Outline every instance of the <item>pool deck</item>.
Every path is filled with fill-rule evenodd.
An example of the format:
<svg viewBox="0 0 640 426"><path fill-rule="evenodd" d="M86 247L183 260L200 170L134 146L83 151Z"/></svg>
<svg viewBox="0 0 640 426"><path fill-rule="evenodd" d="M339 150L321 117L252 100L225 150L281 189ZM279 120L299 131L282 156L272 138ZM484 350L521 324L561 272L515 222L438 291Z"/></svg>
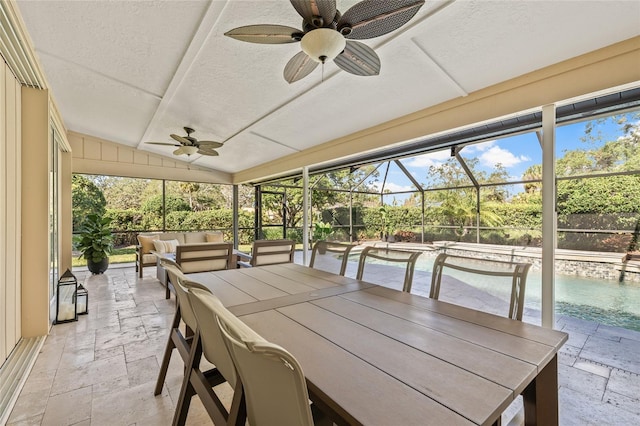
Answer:
<svg viewBox="0 0 640 426"><path fill-rule="evenodd" d="M145 278L137 278L134 267L112 265L105 275L93 276L82 270L73 271L89 292L89 314L74 322L54 326L46 341L10 416L8 425L166 425L170 424L180 387L183 365L177 356L173 356L165 388L160 396L154 397L153 391L175 306L174 299L164 300L164 289L155 278L155 268L145 268ZM557 328L569 333L569 340L559 352L559 373L560 425L640 425L640 333L567 317L558 317ZM188 425L207 425L211 422L199 401L193 401L187 421ZM496 302L493 298L470 293L462 287L450 294L459 291L469 297L468 303L478 303L493 309ZM429 272L418 272L414 279L414 292L422 294L429 289ZM398 275L389 268L382 267L375 272L381 279L392 283ZM524 321L539 323L539 312L526 310ZM228 400L231 394L227 384L215 388ZM515 406L504 415L508 420L519 408ZM346 275L355 274L351 264Z"/></svg>

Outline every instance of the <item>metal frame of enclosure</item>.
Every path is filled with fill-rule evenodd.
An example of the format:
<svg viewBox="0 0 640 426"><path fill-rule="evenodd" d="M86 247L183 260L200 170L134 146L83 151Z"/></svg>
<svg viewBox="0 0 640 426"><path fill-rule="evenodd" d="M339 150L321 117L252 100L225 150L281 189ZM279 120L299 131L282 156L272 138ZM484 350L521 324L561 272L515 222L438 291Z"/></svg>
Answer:
<svg viewBox="0 0 640 426"><path fill-rule="evenodd" d="M609 173L598 173L557 177L555 168L556 128L559 125L627 112L640 108L640 87L613 94L558 106L554 105L543 106L540 110L433 137L352 159L338 161L332 164L307 168L297 173L272 180L254 183L257 195L265 187L281 189L285 195L288 188L308 188L304 195L306 201L313 190L349 192L349 238L354 241L353 208L353 194L360 194L380 196L380 205L384 205L385 196L412 193L420 193L422 217L422 242L425 234L425 193L429 191L474 188L476 195L476 243L480 240L480 216L481 212L480 193L483 188L491 186L542 183L543 188L554 188L554 191L543 191L542 198L542 288L542 324L551 328L555 322L554 267L557 231L556 186L559 180L606 177L628 174L640 174L640 170ZM468 146L485 141L517 135L526 132L535 132L542 150L542 178L491 183L482 183L473 173L461 153ZM450 156L455 158L470 180L470 185L445 188L425 188L406 168L402 161L412 157L443 150L450 150ZM332 171L347 169L351 171L366 165L375 165L375 170L384 172L379 191L364 191L358 190L368 176L348 188L315 188L320 179L316 177ZM415 190L395 192L386 187L388 183L387 178L391 165L397 166L411 183ZM629 230L595 229L560 229L569 232L624 233ZM256 195L256 237L261 229L261 198ZM302 235L309 236L312 214L307 205L304 210L305 226ZM308 246L306 237L304 247L306 253ZM286 181L300 182L294 185Z"/></svg>

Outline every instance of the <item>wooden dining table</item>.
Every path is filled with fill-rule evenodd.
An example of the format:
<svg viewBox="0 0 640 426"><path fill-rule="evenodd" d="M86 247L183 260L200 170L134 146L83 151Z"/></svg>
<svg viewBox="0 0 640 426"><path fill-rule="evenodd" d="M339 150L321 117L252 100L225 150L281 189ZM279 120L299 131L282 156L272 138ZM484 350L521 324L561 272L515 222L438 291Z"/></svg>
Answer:
<svg viewBox="0 0 640 426"><path fill-rule="evenodd" d="M295 264L284 264L253 268L190 274L188 278L206 286L236 315L266 339L284 347L298 359L305 373L311 400L338 424L387 425L489 425L499 422L501 414L519 394L523 395L526 425L558 425L557 353L568 337L566 333L537 326L368 283Z"/></svg>

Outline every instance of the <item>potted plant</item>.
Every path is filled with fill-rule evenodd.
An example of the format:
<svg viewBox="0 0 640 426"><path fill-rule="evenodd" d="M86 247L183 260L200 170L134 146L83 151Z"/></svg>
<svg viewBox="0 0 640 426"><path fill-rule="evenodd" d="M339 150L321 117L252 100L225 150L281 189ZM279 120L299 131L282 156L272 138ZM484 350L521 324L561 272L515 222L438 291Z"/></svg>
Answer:
<svg viewBox="0 0 640 426"><path fill-rule="evenodd" d="M321 241L325 241L327 238L333 231L331 224L327 222L316 222L314 225L313 240L314 242ZM320 253L323 254L323 252Z"/></svg>
<svg viewBox="0 0 640 426"><path fill-rule="evenodd" d="M109 263L109 259L108 255L111 253L113 246L113 238L110 227L112 219L94 214L89 214L81 226L80 233L76 238L75 246L81 253L80 257L84 257L87 261L87 266L90 272L94 274L99 274L103 273L107 270Z"/></svg>

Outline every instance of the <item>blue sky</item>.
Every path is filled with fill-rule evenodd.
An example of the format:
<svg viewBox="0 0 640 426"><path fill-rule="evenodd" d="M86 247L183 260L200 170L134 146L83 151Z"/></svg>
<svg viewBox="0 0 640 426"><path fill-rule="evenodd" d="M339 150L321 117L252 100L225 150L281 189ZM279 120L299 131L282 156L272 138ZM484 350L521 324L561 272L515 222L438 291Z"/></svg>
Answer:
<svg viewBox="0 0 640 426"><path fill-rule="evenodd" d="M528 133L507 138L466 146L460 152L463 158L479 158L479 168L489 174L494 168L497 163L502 163L513 180L520 180L525 170L531 166L542 162L542 151L535 133ZM594 144L586 144L579 139L584 135L586 121L558 127L556 131L556 157L561 158L566 150L573 150L579 148L587 149L594 148ZM450 149L402 160L403 164L419 182L428 182L427 174L429 166L439 164L447 160L450 156ZM411 190L411 183L396 165L391 165L385 187L393 192ZM596 130L602 133L604 141L616 140L621 134L618 125L607 119L606 123L597 125ZM384 177L386 167L380 167L380 182ZM407 197L396 196L399 201Z"/></svg>

